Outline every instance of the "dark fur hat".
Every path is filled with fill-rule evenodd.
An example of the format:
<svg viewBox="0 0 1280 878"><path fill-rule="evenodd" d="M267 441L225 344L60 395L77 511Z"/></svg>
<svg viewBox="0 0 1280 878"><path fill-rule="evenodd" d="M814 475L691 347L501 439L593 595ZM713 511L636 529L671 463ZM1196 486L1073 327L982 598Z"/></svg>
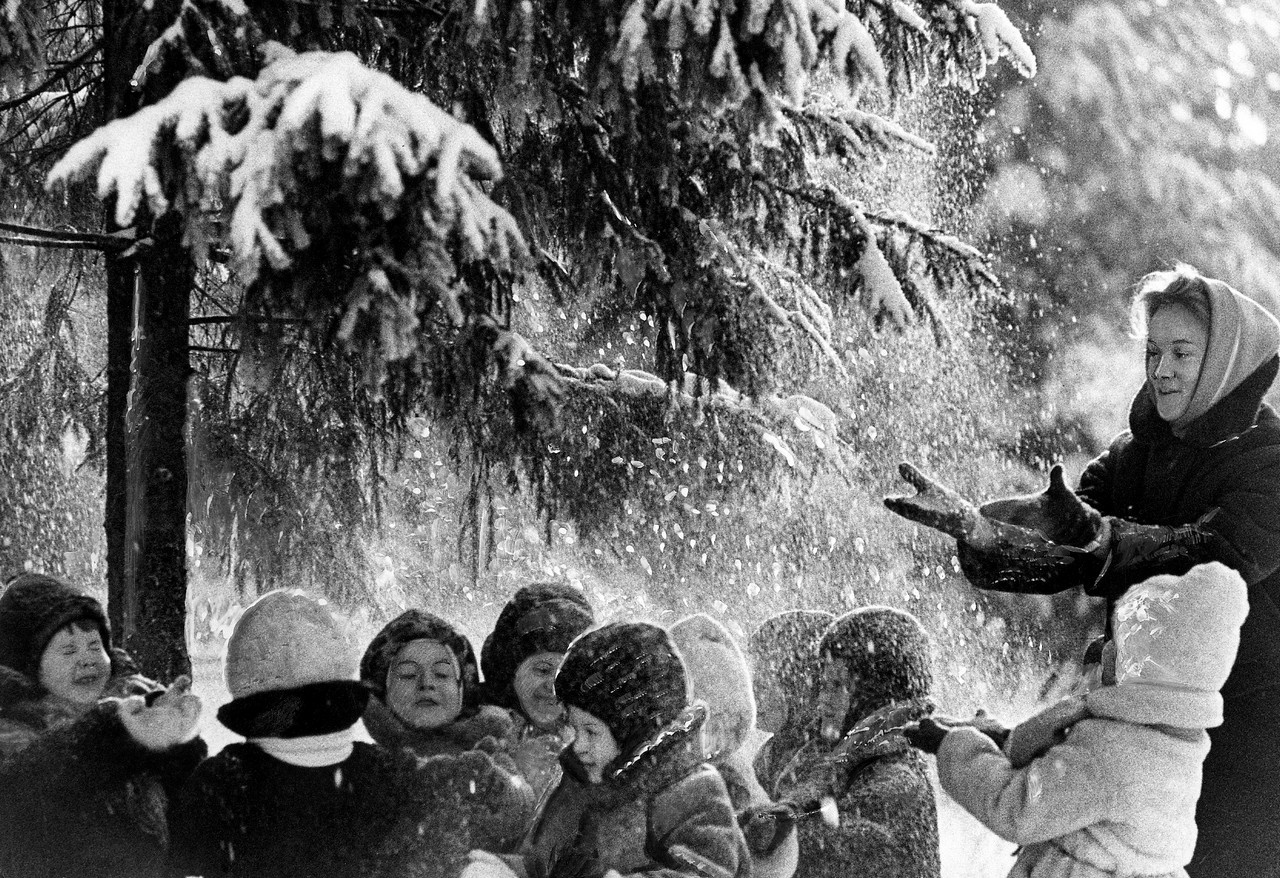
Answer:
<svg viewBox="0 0 1280 878"><path fill-rule="evenodd" d="M424 639L438 641L453 653L459 665L463 692L463 716L470 716L477 710L480 700L479 672L474 651L468 639L455 627L440 617L424 610L410 609L390 622L372 639L360 663L360 678L377 698L385 702L387 674L401 648L415 640Z"/></svg>
<svg viewBox="0 0 1280 878"><path fill-rule="evenodd" d="M680 715L691 703L688 680L682 660L669 634L662 628L646 623L612 623L582 635L570 645L555 681L556 696L565 704L591 713L607 725L617 742L624 758Z"/></svg>
<svg viewBox="0 0 1280 878"><path fill-rule="evenodd" d="M530 656L543 652L563 653L574 639L594 623L593 609L579 590L567 584L539 582L524 586L517 591L502 609L492 632L486 639L481 650L480 667L483 674L486 701L506 708L519 709L514 689L515 674L521 663Z"/></svg>
<svg viewBox="0 0 1280 878"><path fill-rule="evenodd" d="M37 679L43 653L50 640L63 627L73 622L87 622L98 628L104 649L110 653L111 646L110 627L102 606L96 599L55 578L46 575L27 573L13 579L0 597L0 664Z"/></svg>

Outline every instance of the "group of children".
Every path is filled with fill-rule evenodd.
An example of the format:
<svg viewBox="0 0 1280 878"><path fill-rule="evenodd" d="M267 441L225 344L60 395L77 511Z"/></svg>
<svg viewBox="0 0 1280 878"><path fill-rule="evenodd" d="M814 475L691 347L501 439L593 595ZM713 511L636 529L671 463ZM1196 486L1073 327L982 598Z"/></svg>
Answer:
<svg viewBox="0 0 1280 878"><path fill-rule="evenodd" d="M1011 731L982 716L957 722L933 712L930 637L913 615L878 605L842 615L797 610L768 619L742 649L723 625L701 614L665 628L639 621L599 625L581 590L542 582L523 587L506 604L478 656L460 629L426 610L409 610L383 627L357 662L338 623L322 604L297 591L270 592L245 609L227 643L225 678L232 700L218 710L218 721L246 739L210 757L197 734L200 706L184 678L165 688L140 675L116 649L99 603L49 576L18 576L0 602L0 876L151 876L493 878L615 878L643 872L676 878L820 878L863 874L886 878L938 878L940 871L936 806L925 754L936 754L942 788L999 834L1022 845L1012 876L1177 875L1191 856L1200 765L1209 745L1204 729L1221 721L1219 689L1230 668L1247 604L1240 577L1217 564L1138 585L1115 607L1114 638L1089 686ZM357 739L360 719L373 743Z"/></svg>

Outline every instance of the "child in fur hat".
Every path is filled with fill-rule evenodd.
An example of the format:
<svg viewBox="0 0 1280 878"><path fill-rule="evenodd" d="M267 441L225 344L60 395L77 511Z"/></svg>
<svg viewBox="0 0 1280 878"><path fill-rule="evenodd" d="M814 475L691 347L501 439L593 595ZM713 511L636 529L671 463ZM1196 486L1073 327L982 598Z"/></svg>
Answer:
<svg viewBox="0 0 1280 878"><path fill-rule="evenodd" d="M478 669L474 651L466 636L442 618L421 609L411 609L391 621L372 639L360 663L360 678L371 693L364 715L365 727L376 742L391 747L407 747L420 756L457 755L473 749L482 743L488 752L498 751L511 731L511 721L504 710L482 705Z"/></svg>
<svg viewBox="0 0 1280 878"><path fill-rule="evenodd" d="M594 623L593 609L579 590L567 584L538 582L521 587L501 610L494 629L482 645L480 665L484 678L485 701L508 711L513 723L506 747L523 777L529 782L539 801L560 781L559 753L572 737L564 707L555 696L554 679L569 643Z"/></svg>
<svg viewBox="0 0 1280 878"><path fill-rule="evenodd" d="M112 649L108 622L98 601L51 577L26 573L12 581L0 599L0 828L0 876L159 876L164 865L166 801L205 754L205 744L195 736L201 706L183 677L167 690L138 674L122 651Z"/></svg>
<svg viewBox="0 0 1280 878"><path fill-rule="evenodd" d="M800 850L797 878L841 878L853 874L875 875L879 878L937 878L940 872L936 803L924 760L900 733L907 722L923 717L933 708L928 699L932 683L931 650L927 633L913 616L897 609L876 606L859 609L837 619L823 635L819 650L821 666L818 702L818 734L795 753L770 792L777 798L835 807L839 819L804 817L798 823Z"/></svg>
<svg viewBox="0 0 1280 878"><path fill-rule="evenodd" d="M1206 730L1222 722L1223 701L1219 691L1232 667L1248 607L1247 588L1238 574L1216 561L1196 567L1183 576L1160 575L1130 588L1116 605L1112 616L1115 648L1105 650L1103 685L1055 705L1012 731L1006 748L1035 737L1043 741L1039 751L1015 762L981 731L924 720L907 731L915 746L937 754L940 783L949 794L999 836L1021 845L1010 877L1166 876L1184 878L1198 837L1195 819L1203 762L1211 744ZM1046 735L1045 730L1062 728L1061 716L1071 713L1076 720L1061 733Z"/></svg>
<svg viewBox="0 0 1280 878"><path fill-rule="evenodd" d="M756 707L745 657L725 627L704 613L683 618L671 627L671 636L681 654L692 683L694 697L708 704L709 715L703 731L705 757L722 775L751 853L753 878L790 878L796 869L798 849L792 809L773 805L754 774L747 741L755 733Z"/></svg>
<svg viewBox="0 0 1280 878"><path fill-rule="evenodd" d="M246 608L228 640L224 674L233 700L219 710L219 720L248 741L228 746L200 766L185 787L173 812L171 875L246 878L453 878L471 846L506 846L528 821L533 798L526 784L500 768L482 751L420 759L407 750L354 741L352 728L364 711L369 689L355 679L356 659L337 623L324 607L297 591L273 591Z"/></svg>
<svg viewBox="0 0 1280 878"><path fill-rule="evenodd" d="M510 861L517 874L531 878L600 878L606 874L702 878L736 878L747 875L751 864L724 782L717 771L703 760L698 732L707 715L704 705L691 703L684 666L667 631L646 623L613 623L580 636L571 644L556 677L555 692L567 708L576 737L560 756L564 775L543 808L519 858ZM496 858L476 853L462 878L510 878L512 870Z"/></svg>
<svg viewBox="0 0 1280 878"><path fill-rule="evenodd" d="M773 788L780 773L797 751L816 734L816 698L819 673L819 646L824 632L836 617L828 612L795 610L782 613L766 619L751 636L748 643L748 653L752 670L752 686L757 707L757 726L770 735L755 755L754 768L757 778L766 790Z"/></svg>

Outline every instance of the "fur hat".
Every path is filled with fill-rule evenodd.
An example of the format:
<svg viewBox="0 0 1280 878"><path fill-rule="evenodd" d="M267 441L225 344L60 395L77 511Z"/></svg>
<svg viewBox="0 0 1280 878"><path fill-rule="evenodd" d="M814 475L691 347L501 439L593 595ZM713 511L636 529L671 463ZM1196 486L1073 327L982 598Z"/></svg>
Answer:
<svg viewBox="0 0 1280 878"><path fill-rule="evenodd" d="M592 608L579 590L567 584L538 582L521 587L504 606L492 631L483 643L480 659L480 668L483 674L485 698L490 702L509 709L520 709L514 689L514 679L520 664L531 656L543 652L563 653L574 638L595 623Z"/></svg>
<svg viewBox="0 0 1280 878"><path fill-rule="evenodd" d="M920 622L910 613L886 606L870 606L853 611L839 618L828 628L821 641L820 652L824 660L843 661L857 681L855 698L845 722L845 731L864 716L896 702L927 698L932 687L931 650L928 634Z"/></svg>
<svg viewBox="0 0 1280 878"><path fill-rule="evenodd" d="M37 679L44 651L52 637L67 624L79 621L88 622L98 629L104 650L110 653L111 641L109 624L101 604L94 598L57 579L46 575L28 573L14 577L0 597L0 664Z"/></svg>
<svg viewBox="0 0 1280 878"><path fill-rule="evenodd" d="M688 684L684 665L669 634L661 628L647 623L626 623L618 622L584 633L570 645L556 677L555 690L560 702L588 712L606 724L616 740L624 758L653 735L675 720L690 703Z"/></svg>
<svg viewBox="0 0 1280 878"><path fill-rule="evenodd" d="M360 717L368 694L354 678L356 668L353 652L333 616L320 604L299 590L275 590L264 595L251 604L238 619L227 642L224 671L226 683L233 700L219 709L218 718L229 728L248 737L296 737L327 733L350 727Z"/></svg>
<svg viewBox="0 0 1280 878"><path fill-rule="evenodd" d="M480 700L479 672L473 648L467 638L455 627L440 617L424 610L411 609L392 620L376 635L367 648L360 663L360 678L379 700L385 701L388 672L402 648L412 641L423 639L439 642L453 653L460 669L463 697L462 717L476 713Z"/></svg>
<svg viewBox="0 0 1280 878"><path fill-rule="evenodd" d="M1115 605L1113 619L1116 654L1116 685L1097 688L1086 697L1091 711L1143 724L1161 724L1187 728L1212 728L1222 723L1223 700L1219 692L1233 667L1240 638L1240 629L1249 611L1247 588L1239 574L1216 561L1197 566L1181 577L1162 574L1131 587Z"/></svg>
<svg viewBox="0 0 1280 878"><path fill-rule="evenodd" d="M705 702L709 709L709 717L704 728L711 738L718 739L721 749L717 752L707 752L707 758L712 761L737 751L743 744L755 724L756 710L750 675L745 658L725 627L706 614L697 614L678 621L671 627L670 632L682 658L692 686L694 697Z"/></svg>

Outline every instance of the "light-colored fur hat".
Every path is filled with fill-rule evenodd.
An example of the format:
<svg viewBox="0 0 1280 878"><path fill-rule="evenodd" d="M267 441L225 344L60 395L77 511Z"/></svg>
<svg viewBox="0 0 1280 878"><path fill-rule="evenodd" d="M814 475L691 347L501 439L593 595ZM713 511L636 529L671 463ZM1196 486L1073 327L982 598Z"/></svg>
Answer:
<svg viewBox="0 0 1280 878"><path fill-rule="evenodd" d="M1116 650L1116 684L1095 689L1086 697L1091 712L1144 724L1159 724L1185 728L1210 728L1222 724L1223 701L1219 692L1233 667L1240 638L1240 629L1249 611L1247 588L1240 575L1217 561L1195 567L1183 576L1159 575L1131 587L1117 603L1112 614Z"/></svg>
<svg viewBox="0 0 1280 878"><path fill-rule="evenodd" d="M357 670L356 657L335 619L323 606L300 590L276 590L262 596L244 610L227 642L224 673L228 690L235 699L270 691L283 691L315 683L355 680Z"/></svg>
<svg viewBox="0 0 1280 878"><path fill-rule="evenodd" d="M756 710L749 669L743 653L724 626L705 614L695 614L676 622L670 629L671 636L680 651L691 679L694 697L706 703L709 709L709 718L703 734L708 746L707 758L712 761L739 750L755 725Z"/></svg>

